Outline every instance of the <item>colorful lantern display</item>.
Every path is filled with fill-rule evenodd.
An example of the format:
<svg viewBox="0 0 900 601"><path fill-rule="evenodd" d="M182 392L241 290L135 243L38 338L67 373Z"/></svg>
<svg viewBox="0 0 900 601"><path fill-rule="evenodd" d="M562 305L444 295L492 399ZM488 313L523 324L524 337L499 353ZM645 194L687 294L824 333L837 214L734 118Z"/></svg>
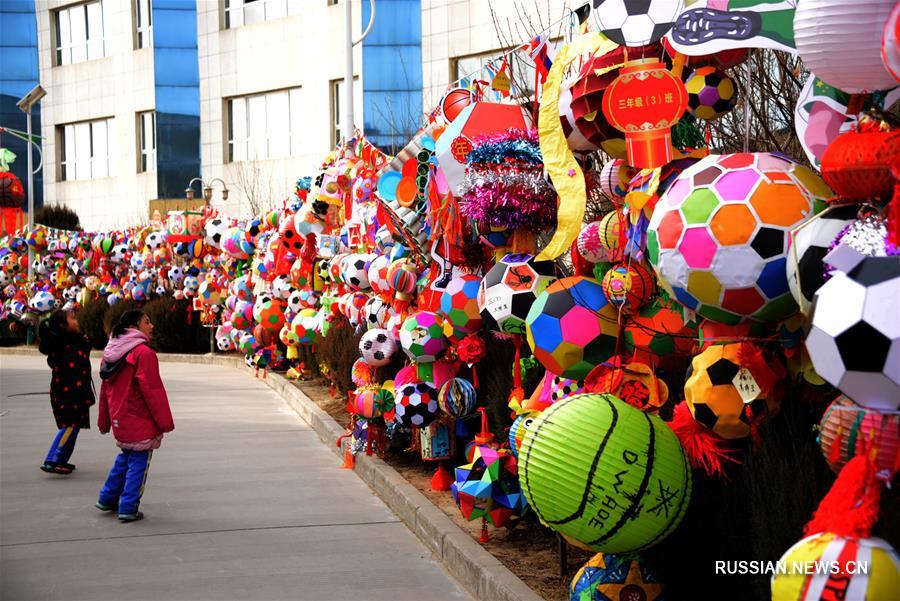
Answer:
<svg viewBox="0 0 900 601"><path fill-rule="evenodd" d="M539 295L527 314L526 323L527 340L536 358L546 369L555 374L574 379L582 379L597 365L611 357L615 353L618 316L616 310L607 300L599 283L591 279L578 276L556 280Z"/></svg>
<svg viewBox="0 0 900 601"><path fill-rule="evenodd" d="M751 343L733 343L711 346L693 358L684 389L685 399L695 420L723 438L732 439L746 437L763 419L778 412L781 394L778 381L784 374L783 368L764 359L759 348Z"/></svg>
<svg viewBox="0 0 900 601"><path fill-rule="evenodd" d="M824 601L829 598L867 600L893 599L900 588L900 558L890 544L876 537L852 539L843 538L832 533L823 532L806 537L787 550L780 560L791 569L771 576L772 601ZM815 561L837 561L836 570L808 571L792 567ZM855 562L852 569L848 569L847 561ZM867 570L859 569L864 564Z"/></svg>
<svg viewBox="0 0 900 601"><path fill-rule="evenodd" d="M435 313L427 311L419 311L407 317L400 329L400 344L404 351L411 360L420 363L428 363L433 362L447 349L447 341L443 333L443 319Z"/></svg>
<svg viewBox="0 0 900 601"><path fill-rule="evenodd" d="M661 198L652 216L647 234L647 256L661 281L681 304L708 319L727 324L736 324L745 320L774 321L787 316L797 309L790 293L786 273L789 232L811 217L814 200L829 196L829 190L816 175L806 168L774 154L751 154L711 155L684 170Z"/></svg>
<svg viewBox="0 0 900 601"><path fill-rule="evenodd" d="M851 459L861 453L871 453L872 459L881 477L890 481L900 461L900 415L883 413L862 408L842 394L828 406L820 421L818 441L823 453L831 468L837 473Z"/></svg>
<svg viewBox="0 0 900 601"><path fill-rule="evenodd" d="M553 263L549 261L535 261L533 256L525 254L509 254L494 265L486 274L481 282L478 295L478 305L485 324L491 330L511 334L524 334L526 318L532 305L540 293L555 279Z"/></svg>
<svg viewBox="0 0 900 601"><path fill-rule="evenodd" d="M653 575L636 560L609 554L599 553L593 557L576 572L569 587L569 601L621 601L633 599L644 601L662 601L664 588Z"/></svg>
<svg viewBox="0 0 900 601"><path fill-rule="evenodd" d="M679 119L687 107L687 91L683 83L668 70L663 63L653 59L641 59L627 62L620 71L619 75L609 86L603 95L602 112L610 124L625 133L626 150L629 164L636 167L645 168L660 167L673 159L670 129Z"/></svg>
<svg viewBox="0 0 900 601"><path fill-rule="evenodd" d="M678 439L662 420L630 406L610 394L580 394L558 401L540 414L526 433L519 452L519 475L524 494L541 521L574 543L589 549L612 553L635 552L657 542L673 531L686 512L692 485L690 469ZM604 494L590 494L601 489Z"/></svg>
<svg viewBox="0 0 900 601"><path fill-rule="evenodd" d="M895 306L900 294L900 256L890 257L864 257L844 275L838 272L818 290L812 316L811 329L806 339L806 347L817 373L862 407L892 411L900 407L900 330L897 326L897 312L886 308Z"/></svg>

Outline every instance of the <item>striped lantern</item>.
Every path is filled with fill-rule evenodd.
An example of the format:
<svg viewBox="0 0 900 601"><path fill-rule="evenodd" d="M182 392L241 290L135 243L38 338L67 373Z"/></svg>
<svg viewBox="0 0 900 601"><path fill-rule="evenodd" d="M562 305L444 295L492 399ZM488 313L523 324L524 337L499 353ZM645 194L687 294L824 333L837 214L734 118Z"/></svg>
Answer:
<svg viewBox="0 0 900 601"><path fill-rule="evenodd" d="M611 394L580 394L561 400L542 412L526 432L518 455L520 480L524 494L541 521L579 547L610 553L630 553L652 546L667 536L677 527L688 507L692 485L691 470L677 437L661 419L632 407Z"/></svg>
<svg viewBox="0 0 900 601"><path fill-rule="evenodd" d="M367 419L372 419L377 418L393 408L394 400L393 393L389 390L385 388L376 388L368 386L358 392L355 401L355 408L358 416Z"/></svg>
<svg viewBox="0 0 900 601"><path fill-rule="evenodd" d="M401 301L409 301L416 289L416 285L418 278L418 270L414 263L405 258L401 258L393 262L388 269L387 278L390 287L396 294L396 298Z"/></svg>
<svg viewBox="0 0 900 601"><path fill-rule="evenodd" d="M600 220L599 233L598 233L601 246L605 249L608 258L616 257L619 248L621 224L625 218L617 211L611 211Z"/></svg>
<svg viewBox="0 0 900 601"><path fill-rule="evenodd" d="M781 558L785 573L776 573L771 580L772 601L824 601L834 599L865 601L896 599L900 586L900 558L890 544L879 538L846 539L832 533L824 532L804 538L789 549ZM807 574L803 566L813 561L824 562L827 569ZM837 573L831 573L833 564ZM847 562L856 562L848 566Z"/></svg>
<svg viewBox="0 0 900 601"><path fill-rule="evenodd" d="M474 411L477 400L477 393L473 385L466 379L457 377L450 380L443 384L438 393L438 408L451 417L460 418L470 414Z"/></svg>
<svg viewBox="0 0 900 601"><path fill-rule="evenodd" d="M900 463L900 414L885 414L861 407L842 394L828 406L820 422L818 442L826 459L833 470L838 473L846 463L856 455L864 451L867 446L872 445L874 449L873 456L877 471L889 480Z"/></svg>
<svg viewBox="0 0 900 601"><path fill-rule="evenodd" d="M613 267L604 275L602 283L603 293L612 304L622 308L627 313L633 313L645 304L656 291L655 281L649 270L637 263L626 264L622 263Z"/></svg>
<svg viewBox="0 0 900 601"><path fill-rule="evenodd" d="M531 428L537 414L527 413L518 416L513 422L509 430L508 441L510 450L513 456L518 458L518 453L527 430Z"/></svg>

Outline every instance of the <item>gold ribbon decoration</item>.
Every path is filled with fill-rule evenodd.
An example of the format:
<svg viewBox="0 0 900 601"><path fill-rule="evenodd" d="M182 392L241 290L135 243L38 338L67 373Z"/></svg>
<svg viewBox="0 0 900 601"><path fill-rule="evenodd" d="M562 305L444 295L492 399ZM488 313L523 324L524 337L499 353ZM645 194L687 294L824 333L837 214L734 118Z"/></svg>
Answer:
<svg viewBox="0 0 900 601"><path fill-rule="evenodd" d="M539 143L545 167L559 196L557 216L557 228L551 240L538 256L536 260L552 260L565 253L576 239L583 221L586 202L586 189L583 173L567 143L560 119L558 103L564 74L568 66L584 53L607 53L618 46L598 32L580 35L570 44L562 48L555 59L544 84L539 115Z"/></svg>

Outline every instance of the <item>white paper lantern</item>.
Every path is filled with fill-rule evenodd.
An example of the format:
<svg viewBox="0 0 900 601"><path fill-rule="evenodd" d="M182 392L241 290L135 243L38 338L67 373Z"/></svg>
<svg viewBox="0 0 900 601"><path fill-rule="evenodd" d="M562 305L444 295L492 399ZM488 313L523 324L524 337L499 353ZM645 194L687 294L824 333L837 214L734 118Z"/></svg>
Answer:
<svg viewBox="0 0 900 601"><path fill-rule="evenodd" d="M797 52L807 68L823 81L848 93L865 93L895 87L897 83L885 66L881 54L881 34L896 0L804 0L798 3L794 18L794 31Z"/></svg>

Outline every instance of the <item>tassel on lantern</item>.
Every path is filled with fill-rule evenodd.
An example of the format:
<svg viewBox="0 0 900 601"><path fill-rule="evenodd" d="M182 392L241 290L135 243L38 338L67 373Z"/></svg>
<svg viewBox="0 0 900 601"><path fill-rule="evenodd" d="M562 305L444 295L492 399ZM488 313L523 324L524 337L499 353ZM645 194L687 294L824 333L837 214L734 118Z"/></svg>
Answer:
<svg viewBox="0 0 900 601"><path fill-rule="evenodd" d="M709 475L713 477L726 477L725 466L730 462L737 464L741 463L734 455L734 451L726 440L714 434L694 419L687 404L683 402L675 406L673 420L668 423L680 441L692 468L697 469L702 469Z"/></svg>
<svg viewBox="0 0 900 601"><path fill-rule="evenodd" d="M803 530L806 536L822 532L830 532L845 538L867 538L878 516L882 485L876 478L876 468L867 452L856 456L846 463L830 490L822 500L813 517Z"/></svg>
<svg viewBox="0 0 900 601"><path fill-rule="evenodd" d="M451 490L451 486L453 479L442 463L439 463L436 471L431 480L431 489L434 491L447 491Z"/></svg>

